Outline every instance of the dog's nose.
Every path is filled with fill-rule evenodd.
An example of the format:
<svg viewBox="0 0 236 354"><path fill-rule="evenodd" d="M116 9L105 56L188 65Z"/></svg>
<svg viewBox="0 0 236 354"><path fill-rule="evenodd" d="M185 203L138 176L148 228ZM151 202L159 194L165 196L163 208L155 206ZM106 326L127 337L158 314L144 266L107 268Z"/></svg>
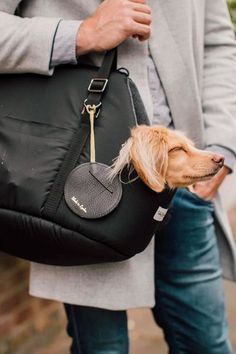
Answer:
<svg viewBox="0 0 236 354"><path fill-rule="evenodd" d="M222 167L224 164L224 156L219 154L214 154L214 156L212 158L213 161L219 165L219 167Z"/></svg>

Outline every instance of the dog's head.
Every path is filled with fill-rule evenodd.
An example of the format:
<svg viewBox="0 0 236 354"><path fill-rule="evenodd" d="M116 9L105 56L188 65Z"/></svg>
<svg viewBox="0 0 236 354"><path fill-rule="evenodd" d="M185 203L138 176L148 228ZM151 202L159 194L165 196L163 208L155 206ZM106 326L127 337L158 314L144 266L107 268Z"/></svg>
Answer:
<svg viewBox="0 0 236 354"><path fill-rule="evenodd" d="M132 165L143 182L153 190L160 193L164 188L166 184L171 188L184 187L194 184L195 182L209 179L216 174L223 165L224 161L224 156L207 151L200 150L194 147L193 143L180 132L168 129L162 126L149 126L141 125L131 129L131 136L123 146L118 157L113 165L112 177L120 173L126 165Z"/></svg>

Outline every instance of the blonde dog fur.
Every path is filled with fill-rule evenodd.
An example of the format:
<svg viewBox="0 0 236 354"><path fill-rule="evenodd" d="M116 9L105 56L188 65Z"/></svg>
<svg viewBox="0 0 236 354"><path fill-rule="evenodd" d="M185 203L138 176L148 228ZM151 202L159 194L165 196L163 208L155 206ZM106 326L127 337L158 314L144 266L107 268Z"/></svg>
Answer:
<svg viewBox="0 0 236 354"><path fill-rule="evenodd" d="M223 165L224 161L224 156L207 151L200 150L193 146L193 142L184 136L181 132L168 129L163 126L149 126L141 125L131 129L131 137L123 145L117 158L112 165L112 170L110 177L112 178L121 173L125 166L133 166L141 180L150 188L157 192L161 192L167 184L170 188L185 187L192 185L198 181L208 180L214 176L220 169Z"/></svg>

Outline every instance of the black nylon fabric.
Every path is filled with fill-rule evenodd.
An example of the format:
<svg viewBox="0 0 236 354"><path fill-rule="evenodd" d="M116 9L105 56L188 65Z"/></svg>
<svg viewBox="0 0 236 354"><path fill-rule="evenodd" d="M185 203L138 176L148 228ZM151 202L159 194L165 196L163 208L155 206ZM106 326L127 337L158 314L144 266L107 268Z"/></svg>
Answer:
<svg viewBox="0 0 236 354"><path fill-rule="evenodd" d="M68 161L69 168L68 175L74 167L89 160L89 142L87 141L81 153L73 150L73 155L79 154L75 166L70 166L71 142L78 134L82 121L83 102L87 95L87 89L92 78L96 76L97 68L86 66L65 66L56 68L53 78L29 74L21 75L0 75L0 223L1 227L0 244L1 250L20 257L37 262L55 265L78 265L125 260L139 252L143 251L160 225L153 218L158 206L168 207L173 194L168 191L158 194L150 190L139 180L123 186L123 196L119 205L112 213L99 219L85 220L73 213L66 205L63 192L66 175L61 177L61 186L54 196L57 206L54 213L48 214L45 206L64 162ZM121 146L129 136L131 127L135 126L137 118L148 125L148 119L140 100L137 111L142 111L142 118L137 117L132 100L128 76L115 70L111 75L104 97L100 113L95 122L96 150L96 161L109 165L118 154ZM132 92L136 89L132 83Z"/></svg>

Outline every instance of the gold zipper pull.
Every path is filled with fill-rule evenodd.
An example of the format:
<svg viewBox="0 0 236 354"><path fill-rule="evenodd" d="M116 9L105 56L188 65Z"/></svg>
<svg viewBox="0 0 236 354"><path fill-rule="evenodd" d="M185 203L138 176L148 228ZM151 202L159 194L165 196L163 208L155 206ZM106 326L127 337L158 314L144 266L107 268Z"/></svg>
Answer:
<svg viewBox="0 0 236 354"><path fill-rule="evenodd" d="M85 105L86 110L89 115L90 119L90 162L95 162L95 142L94 125L94 120L96 112L96 105Z"/></svg>

